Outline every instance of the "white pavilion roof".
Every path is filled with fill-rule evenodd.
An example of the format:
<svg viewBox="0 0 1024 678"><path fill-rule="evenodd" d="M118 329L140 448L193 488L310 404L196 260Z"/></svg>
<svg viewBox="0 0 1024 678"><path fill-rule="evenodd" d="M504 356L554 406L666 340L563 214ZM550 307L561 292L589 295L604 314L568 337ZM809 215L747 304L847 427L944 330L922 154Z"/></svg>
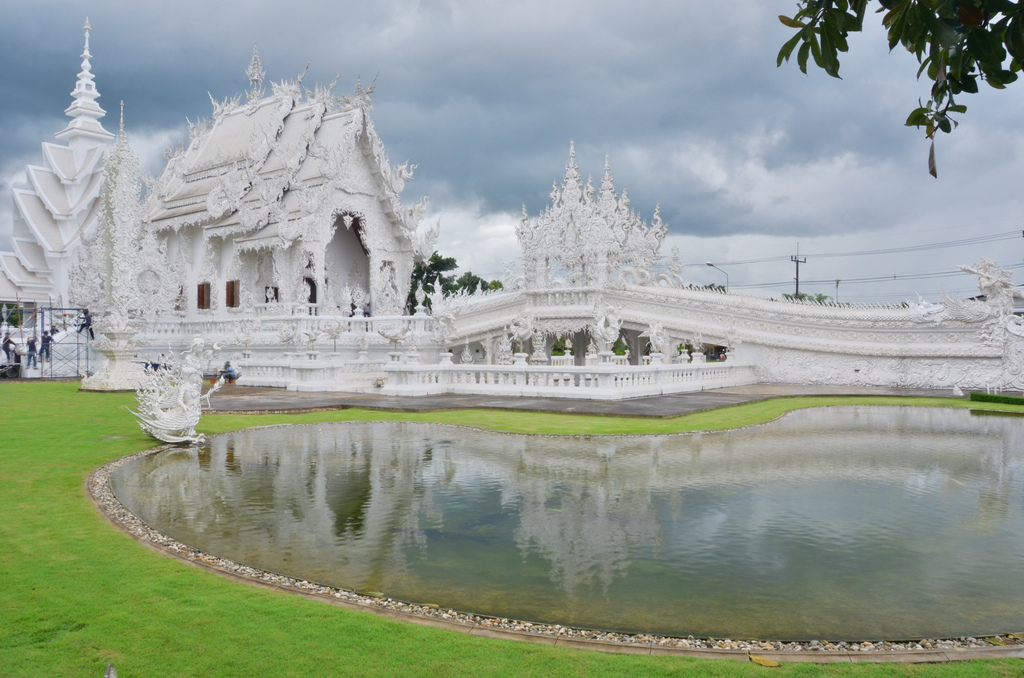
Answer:
<svg viewBox="0 0 1024 678"><path fill-rule="evenodd" d="M6 301L10 300L31 301L44 301L48 299L47 294L31 288L27 289L20 286L10 279L4 270L0 269L0 298Z"/></svg>
<svg viewBox="0 0 1024 678"><path fill-rule="evenodd" d="M16 238L12 240L14 252L25 267L32 272L46 275L49 271L49 267L46 261L45 253L42 247L34 241L30 240Z"/></svg>
<svg viewBox="0 0 1024 678"><path fill-rule="evenodd" d="M46 278L36 274L26 268L15 254L6 252L0 252L0 259L3 269L14 282L24 287L47 287L50 281Z"/></svg>
<svg viewBox="0 0 1024 678"><path fill-rule="evenodd" d="M169 161L148 203L146 220L159 230L200 224L212 235L252 235L245 242L269 241L265 228L279 219L293 220L304 216L300 190L329 184L352 193L380 196L383 209L398 231L410 236L416 230L413 215L398 200L408 172L406 167L391 169L368 115L369 101L364 90L357 88L356 97L339 101L323 88L303 93L298 82L275 85L271 96L255 96L247 104L235 100L216 105L211 123L195 126L189 148Z"/></svg>
<svg viewBox="0 0 1024 678"><path fill-rule="evenodd" d="M42 143L44 161L63 183L72 183L93 172L97 169L98 164L102 162L104 147L100 146L77 152L68 147L51 143Z"/></svg>

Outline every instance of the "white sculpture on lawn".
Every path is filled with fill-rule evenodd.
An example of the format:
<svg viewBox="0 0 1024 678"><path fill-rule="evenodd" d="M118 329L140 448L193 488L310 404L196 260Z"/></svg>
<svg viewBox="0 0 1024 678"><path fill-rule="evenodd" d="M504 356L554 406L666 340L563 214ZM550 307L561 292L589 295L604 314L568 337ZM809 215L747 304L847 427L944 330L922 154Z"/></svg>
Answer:
<svg viewBox="0 0 1024 678"><path fill-rule="evenodd" d="M137 411L133 411L141 428L152 437L165 442L197 444L204 440L204 435L194 431L201 418L203 397L207 399L224 384L224 376L220 377L205 395L202 394L203 377L219 350L216 344L210 349L205 349L205 341L200 337L195 337L189 349L179 354L172 352L164 366L147 371L137 391Z"/></svg>

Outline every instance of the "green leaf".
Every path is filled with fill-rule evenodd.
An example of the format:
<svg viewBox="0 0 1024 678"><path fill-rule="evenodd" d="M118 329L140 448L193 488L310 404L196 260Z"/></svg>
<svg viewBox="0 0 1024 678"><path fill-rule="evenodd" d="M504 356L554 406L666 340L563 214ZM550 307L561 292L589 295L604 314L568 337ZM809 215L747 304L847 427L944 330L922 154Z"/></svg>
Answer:
<svg viewBox="0 0 1024 678"><path fill-rule="evenodd" d="M819 43L817 33L811 33L809 40L811 55L813 58L816 65L821 68L825 68L822 57L822 51Z"/></svg>
<svg viewBox="0 0 1024 678"><path fill-rule="evenodd" d="M798 29L802 29L806 25L784 15L779 15L779 19L781 23L788 27Z"/></svg>
<svg viewBox="0 0 1024 678"><path fill-rule="evenodd" d="M920 107L913 110L908 117L905 124L907 126L920 126L924 124L928 109L923 107Z"/></svg>
<svg viewBox="0 0 1024 678"><path fill-rule="evenodd" d="M795 35L783 45L779 52L777 60L777 66L781 66L784 61L788 61L791 55L793 50L800 40L801 34Z"/></svg>
<svg viewBox="0 0 1024 678"><path fill-rule="evenodd" d="M807 62L810 51L810 42L804 42L799 49L797 59L798 65L801 71L805 74L807 73Z"/></svg>

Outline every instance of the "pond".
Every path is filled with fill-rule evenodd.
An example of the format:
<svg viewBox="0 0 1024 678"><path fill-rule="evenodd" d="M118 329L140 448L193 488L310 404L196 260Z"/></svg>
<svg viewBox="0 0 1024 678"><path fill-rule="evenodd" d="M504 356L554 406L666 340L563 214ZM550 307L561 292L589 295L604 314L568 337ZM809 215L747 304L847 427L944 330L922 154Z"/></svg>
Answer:
<svg viewBox="0 0 1024 678"><path fill-rule="evenodd" d="M217 556L311 581L482 614L598 629L725 638L875 640L988 634L1024 630L1024 419L951 409L857 406L799 410L767 425L727 432L635 437L557 437L506 435L438 425L407 423L344 423L256 429L214 437L202 447L161 452L130 462L113 473L110 482L120 501L152 527L181 542Z"/></svg>

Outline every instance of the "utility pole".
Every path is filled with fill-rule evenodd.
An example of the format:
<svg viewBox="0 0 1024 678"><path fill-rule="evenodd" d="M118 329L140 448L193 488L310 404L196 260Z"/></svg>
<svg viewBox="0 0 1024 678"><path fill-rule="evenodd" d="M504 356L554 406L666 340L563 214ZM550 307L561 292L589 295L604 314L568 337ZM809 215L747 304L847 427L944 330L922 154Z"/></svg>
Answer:
<svg viewBox="0 0 1024 678"><path fill-rule="evenodd" d="M806 263L806 257L801 259L798 254L791 256L791 261L796 264L796 276L795 297L798 301L800 299L799 284L799 265L802 263Z"/></svg>

